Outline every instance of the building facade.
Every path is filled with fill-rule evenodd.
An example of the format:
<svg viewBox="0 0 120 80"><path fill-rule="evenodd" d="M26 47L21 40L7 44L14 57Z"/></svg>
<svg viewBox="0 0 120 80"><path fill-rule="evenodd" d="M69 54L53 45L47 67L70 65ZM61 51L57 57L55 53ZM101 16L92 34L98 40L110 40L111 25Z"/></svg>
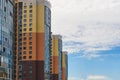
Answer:
<svg viewBox="0 0 120 80"><path fill-rule="evenodd" d="M63 52L62 53L62 80L68 80L68 59L67 52L65 51Z"/></svg>
<svg viewBox="0 0 120 80"><path fill-rule="evenodd" d="M62 37L59 35L53 35L52 38L52 49L51 62L51 80L62 80Z"/></svg>
<svg viewBox="0 0 120 80"><path fill-rule="evenodd" d="M14 17L13 19L14 15L13 13L14 5L14 1L12 0L0 0L0 80L12 80L12 65L13 61L12 63L13 51L13 33L14 35L13 31L14 27L13 21Z"/></svg>
<svg viewBox="0 0 120 80"><path fill-rule="evenodd" d="M50 80L50 64L51 46L51 12L50 7L51 7L50 3L46 0L15 0L15 16L16 14L15 21L16 21L15 24L16 30L15 28L16 40L16 52L15 56L16 55L14 59L15 63L14 68L15 66L14 75L14 80Z"/></svg>

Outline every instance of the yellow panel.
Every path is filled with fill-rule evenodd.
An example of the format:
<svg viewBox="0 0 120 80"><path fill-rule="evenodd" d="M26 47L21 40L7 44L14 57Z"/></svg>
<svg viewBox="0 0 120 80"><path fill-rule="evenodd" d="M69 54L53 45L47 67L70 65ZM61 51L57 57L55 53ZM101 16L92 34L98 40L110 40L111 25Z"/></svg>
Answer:
<svg viewBox="0 0 120 80"><path fill-rule="evenodd" d="M44 34L44 5L37 5L37 32L43 32Z"/></svg>
<svg viewBox="0 0 120 80"><path fill-rule="evenodd" d="M18 0L14 0L15 3L18 3Z"/></svg>
<svg viewBox="0 0 120 80"><path fill-rule="evenodd" d="M58 38L57 37L53 37L52 40L52 56L58 56L59 51Z"/></svg>
<svg viewBox="0 0 120 80"><path fill-rule="evenodd" d="M66 67L65 61L66 63L66 56L63 52L62 57L62 67L66 68L64 67Z"/></svg>
<svg viewBox="0 0 120 80"><path fill-rule="evenodd" d="M24 9L24 6L23 8L23 12L22 17L23 15L22 20L22 26L23 24L22 29L23 29L22 33L23 31L24 33L24 28L28 29L26 30L28 31L25 31L26 32L30 32L29 29L30 28L32 28L32 32L36 32L36 14L35 16L36 12L36 5L32 5L34 6L30 9L28 4L26 9ZM24 10L28 10L27 11L27 13L24 13ZM33 10L32 11L32 13L29 13L29 10ZM32 18L28 17L30 16L30 14L32 14ZM30 23L32 23L32 27L29 26ZM24 17L25 14L27 17L25 19ZM24 23L24 19L28 20L25 22ZM32 19L32 22L29 21L29 19ZM24 26L25 23L27 25L25 28Z"/></svg>

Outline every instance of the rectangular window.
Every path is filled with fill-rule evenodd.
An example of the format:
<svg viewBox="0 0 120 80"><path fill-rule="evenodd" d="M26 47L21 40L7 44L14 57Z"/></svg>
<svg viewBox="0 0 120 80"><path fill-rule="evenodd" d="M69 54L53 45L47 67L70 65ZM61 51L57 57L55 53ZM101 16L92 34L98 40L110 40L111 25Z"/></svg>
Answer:
<svg viewBox="0 0 120 80"><path fill-rule="evenodd" d="M26 50L26 47L23 47L24 50Z"/></svg>
<svg viewBox="0 0 120 80"><path fill-rule="evenodd" d="M24 15L24 18L28 17L26 16L28 15Z"/></svg>
<svg viewBox="0 0 120 80"><path fill-rule="evenodd" d="M23 56L23 59L26 59L26 56Z"/></svg>
<svg viewBox="0 0 120 80"><path fill-rule="evenodd" d="M32 8L32 5L30 5L29 8Z"/></svg>
<svg viewBox="0 0 120 80"><path fill-rule="evenodd" d="M28 38L24 37L24 41L25 40Z"/></svg>
<svg viewBox="0 0 120 80"><path fill-rule="evenodd" d="M27 13L27 10L24 10L24 13Z"/></svg>
<svg viewBox="0 0 120 80"><path fill-rule="evenodd" d="M25 27L28 25L24 24L24 28Z"/></svg>
<svg viewBox="0 0 120 80"><path fill-rule="evenodd" d="M32 10L29 10L30 13L32 13Z"/></svg>
<svg viewBox="0 0 120 80"><path fill-rule="evenodd" d="M29 37L29 40L32 40L32 37Z"/></svg>
<svg viewBox="0 0 120 80"><path fill-rule="evenodd" d="M23 33L23 36L26 36L26 33Z"/></svg>
<svg viewBox="0 0 120 80"><path fill-rule="evenodd" d="M29 33L29 36L32 36L32 33Z"/></svg>
<svg viewBox="0 0 120 80"><path fill-rule="evenodd" d="M4 7L4 12L6 12L6 7Z"/></svg>
<svg viewBox="0 0 120 80"><path fill-rule="evenodd" d="M32 45L32 42L29 42L29 45Z"/></svg>
<svg viewBox="0 0 120 80"><path fill-rule="evenodd" d="M32 50L32 46L30 46L29 49Z"/></svg>
<svg viewBox="0 0 120 80"><path fill-rule="evenodd" d="M26 7L28 6L24 6L24 9L28 8Z"/></svg>
<svg viewBox="0 0 120 80"><path fill-rule="evenodd" d="M32 31L32 28L29 28L29 31Z"/></svg>
<svg viewBox="0 0 120 80"><path fill-rule="evenodd" d="M28 20L24 19L24 23L25 22Z"/></svg>
<svg viewBox="0 0 120 80"><path fill-rule="evenodd" d="M32 56L29 56L29 59L32 59Z"/></svg>
<svg viewBox="0 0 120 80"><path fill-rule="evenodd" d="M32 51L29 51L29 54L32 54Z"/></svg>
<svg viewBox="0 0 120 80"><path fill-rule="evenodd" d="M32 22L32 19L29 19L29 22Z"/></svg>
<svg viewBox="0 0 120 80"><path fill-rule="evenodd" d="M23 42L23 45L26 45L26 42Z"/></svg>
<svg viewBox="0 0 120 80"><path fill-rule="evenodd" d="M24 51L23 54L26 54L26 51Z"/></svg>
<svg viewBox="0 0 120 80"><path fill-rule="evenodd" d="M30 14L29 17L32 18L32 14Z"/></svg>
<svg viewBox="0 0 120 80"><path fill-rule="evenodd" d="M25 31L28 29L24 28L24 32Z"/></svg>
<svg viewBox="0 0 120 80"><path fill-rule="evenodd" d="M30 23L29 26L32 27L32 23Z"/></svg>

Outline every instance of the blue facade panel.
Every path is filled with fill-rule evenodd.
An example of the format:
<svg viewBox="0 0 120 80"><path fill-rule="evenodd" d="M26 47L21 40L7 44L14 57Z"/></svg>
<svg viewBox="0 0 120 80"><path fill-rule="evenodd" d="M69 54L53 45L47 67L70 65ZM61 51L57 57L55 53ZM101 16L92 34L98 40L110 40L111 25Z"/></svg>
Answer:
<svg viewBox="0 0 120 80"><path fill-rule="evenodd" d="M12 80L12 60L13 50L12 52L13 46L13 24L14 26L13 21L13 9L14 5L13 0L0 0L0 68L1 68L0 70L4 70L1 72L3 72L7 73L4 79L5 80Z"/></svg>

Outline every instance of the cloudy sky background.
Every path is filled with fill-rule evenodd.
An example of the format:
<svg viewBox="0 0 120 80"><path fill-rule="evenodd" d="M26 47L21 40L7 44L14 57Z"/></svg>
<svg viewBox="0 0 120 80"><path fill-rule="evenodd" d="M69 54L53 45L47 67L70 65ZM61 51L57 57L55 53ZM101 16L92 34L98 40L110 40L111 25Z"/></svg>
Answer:
<svg viewBox="0 0 120 80"><path fill-rule="evenodd" d="M120 77L116 76L116 79L114 75L110 79L109 77L113 73L109 74L111 73L102 74L102 72L105 73L104 70L110 66L113 66L108 69L112 68L113 70L110 72L114 72L115 75L116 73L120 75L120 69L118 73L117 72L115 72L119 70L113 68L118 68L119 64L120 65L119 61L120 53L120 7L120 0L50 0L50 1L52 4L52 32L55 34L61 34L63 37L63 49L68 51L69 55L69 70L74 68L70 67L74 64L74 62L70 62L71 60L77 62L75 65L80 64L77 66L80 66L83 60L84 67L88 65L84 64L86 61L87 63L89 62L89 67L87 67L85 68L80 68L83 69L83 73L78 70L80 72L73 72L69 71L69 80L115 80L119 79L120 80ZM99 71L91 75L89 71L88 74L83 75L85 71L84 69L91 69L89 68L90 67L98 67L99 66L94 64L98 63L102 63L100 62L104 63L101 65L106 67L101 67L96 69L96 70L101 69L103 69L103 71ZM114 65L111 64L112 60ZM79 73L82 76L78 76ZM95 72L94 70L93 68L93 72ZM108 67L105 66L109 65ZM115 61L116 63L113 62Z"/></svg>

